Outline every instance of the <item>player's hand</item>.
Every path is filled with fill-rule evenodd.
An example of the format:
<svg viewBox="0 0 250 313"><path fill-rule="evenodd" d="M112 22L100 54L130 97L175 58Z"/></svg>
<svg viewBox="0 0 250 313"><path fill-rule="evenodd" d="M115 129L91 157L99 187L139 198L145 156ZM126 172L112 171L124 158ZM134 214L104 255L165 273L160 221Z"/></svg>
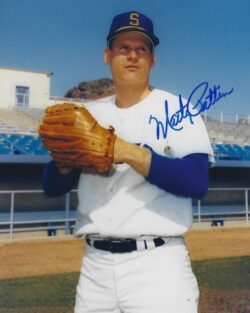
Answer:
<svg viewBox="0 0 250 313"><path fill-rule="evenodd" d="M107 172L114 159L114 147L116 136L112 127L108 129L101 126L85 107L81 107L70 103L65 103L63 104L54 105L47 108L43 121L39 128L38 132L42 139L43 143L48 149L60 169L67 169L78 168L80 169L85 166L94 167L96 171L102 173Z"/></svg>

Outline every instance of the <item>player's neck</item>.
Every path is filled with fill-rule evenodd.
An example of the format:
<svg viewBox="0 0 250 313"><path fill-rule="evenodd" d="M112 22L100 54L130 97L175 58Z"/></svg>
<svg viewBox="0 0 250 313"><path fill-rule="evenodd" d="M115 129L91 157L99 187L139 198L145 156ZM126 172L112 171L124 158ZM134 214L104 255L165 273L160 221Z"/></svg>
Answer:
<svg viewBox="0 0 250 313"><path fill-rule="evenodd" d="M139 86L136 84L130 84L125 86L123 85L115 84L116 104L117 107L122 108L127 108L132 106L146 98L151 92L151 88L147 85Z"/></svg>

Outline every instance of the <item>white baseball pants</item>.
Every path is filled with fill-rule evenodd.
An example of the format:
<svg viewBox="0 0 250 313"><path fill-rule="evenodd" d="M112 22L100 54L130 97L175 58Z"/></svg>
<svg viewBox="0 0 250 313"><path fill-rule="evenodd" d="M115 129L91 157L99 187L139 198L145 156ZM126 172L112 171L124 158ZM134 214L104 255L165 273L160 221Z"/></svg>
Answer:
<svg viewBox="0 0 250 313"><path fill-rule="evenodd" d="M74 313L197 313L199 293L197 282L190 265L190 260L183 239L175 237L170 239L165 245L150 250L138 251L127 253L112 253L96 249L91 247L86 244L86 249L81 270L79 282L77 288L76 300Z"/></svg>

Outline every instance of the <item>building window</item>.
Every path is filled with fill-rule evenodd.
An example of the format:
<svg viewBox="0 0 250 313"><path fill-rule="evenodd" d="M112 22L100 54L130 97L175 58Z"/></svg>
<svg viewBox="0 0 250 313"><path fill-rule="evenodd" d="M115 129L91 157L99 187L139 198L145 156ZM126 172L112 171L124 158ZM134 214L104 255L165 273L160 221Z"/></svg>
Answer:
<svg viewBox="0 0 250 313"><path fill-rule="evenodd" d="M28 106L29 104L29 87L20 86L16 86L16 106Z"/></svg>

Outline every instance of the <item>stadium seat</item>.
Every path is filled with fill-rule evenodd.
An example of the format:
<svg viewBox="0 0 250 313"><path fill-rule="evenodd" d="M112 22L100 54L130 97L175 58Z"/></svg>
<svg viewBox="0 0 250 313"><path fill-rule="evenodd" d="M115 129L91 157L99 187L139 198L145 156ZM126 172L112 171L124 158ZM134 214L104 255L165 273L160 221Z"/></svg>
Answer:
<svg viewBox="0 0 250 313"><path fill-rule="evenodd" d="M0 134L0 144L2 148L0 150L0 154L10 154L12 153L18 155L18 154L25 155L23 154L32 155L44 155L48 154L48 150L43 146L40 136L35 136L28 134ZM250 145L245 145L245 146L237 144L219 143L211 143L214 150L216 159L227 160L250 160Z"/></svg>
<svg viewBox="0 0 250 313"><path fill-rule="evenodd" d="M41 142L36 149L35 152L36 155L44 155L48 154L48 151L42 144Z"/></svg>
<svg viewBox="0 0 250 313"><path fill-rule="evenodd" d="M212 144L215 154L215 156L217 159L228 160L250 160L250 146L241 146L237 144Z"/></svg>
<svg viewBox="0 0 250 313"><path fill-rule="evenodd" d="M22 135L16 134L12 134L8 136L7 136L6 140L7 138L10 142L15 143L19 141L22 137Z"/></svg>
<svg viewBox="0 0 250 313"><path fill-rule="evenodd" d="M12 154L13 152L13 150L9 147L5 146L1 144L0 145L0 154L6 155L7 154Z"/></svg>
<svg viewBox="0 0 250 313"><path fill-rule="evenodd" d="M224 226L224 220L222 219L213 219L211 223L211 226L218 226L220 224L222 226Z"/></svg>

